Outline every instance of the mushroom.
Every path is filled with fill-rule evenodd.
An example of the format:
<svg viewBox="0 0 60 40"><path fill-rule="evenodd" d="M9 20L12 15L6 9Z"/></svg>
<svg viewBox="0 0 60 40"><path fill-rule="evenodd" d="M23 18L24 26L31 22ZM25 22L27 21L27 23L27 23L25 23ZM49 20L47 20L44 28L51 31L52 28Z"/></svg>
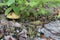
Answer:
<svg viewBox="0 0 60 40"><path fill-rule="evenodd" d="M6 17L9 19L12 19L13 21L14 22L16 21L13 19L19 19L20 17L20 15L17 15L13 12L9 13Z"/></svg>
<svg viewBox="0 0 60 40"><path fill-rule="evenodd" d="M16 15L14 12L10 12L12 13L9 13L6 17L10 19L19 19L20 17L20 15Z"/></svg>

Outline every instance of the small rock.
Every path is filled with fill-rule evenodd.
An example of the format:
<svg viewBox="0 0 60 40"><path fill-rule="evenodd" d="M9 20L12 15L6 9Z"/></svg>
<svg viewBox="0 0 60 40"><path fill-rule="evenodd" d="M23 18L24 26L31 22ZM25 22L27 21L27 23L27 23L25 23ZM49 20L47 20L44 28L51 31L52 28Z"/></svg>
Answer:
<svg viewBox="0 0 60 40"><path fill-rule="evenodd" d="M9 26L14 26L14 22L13 21L9 21Z"/></svg>
<svg viewBox="0 0 60 40"><path fill-rule="evenodd" d="M25 38L21 37L19 37L19 40L27 40Z"/></svg>
<svg viewBox="0 0 60 40"><path fill-rule="evenodd" d="M50 23L44 25L45 26L46 32L45 33L47 35L50 34L50 37L53 38L54 40L60 40L60 21L59 20L57 20L53 22L50 22ZM48 32L47 32L48 31ZM47 33L47 34L46 33Z"/></svg>
<svg viewBox="0 0 60 40"><path fill-rule="evenodd" d="M27 38L27 31L28 30L24 29L18 34L20 35L19 40L26 40Z"/></svg>
<svg viewBox="0 0 60 40"><path fill-rule="evenodd" d="M17 22L9 21L9 25L12 26L17 27L21 27L22 25L22 24Z"/></svg>
<svg viewBox="0 0 60 40"><path fill-rule="evenodd" d="M21 24L16 22L14 25L16 27L21 27L22 25Z"/></svg>
<svg viewBox="0 0 60 40"><path fill-rule="evenodd" d="M0 38L3 37L4 33L3 29L0 29Z"/></svg>
<svg viewBox="0 0 60 40"><path fill-rule="evenodd" d="M4 35L5 40L16 40L16 39L9 35L5 36Z"/></svg>
<svg viewBox="0 0 60 40"><path fill-rule="evenodd" d="M3 19L1 21L2 26L3 25L8 25L8 21Z"/></svg>

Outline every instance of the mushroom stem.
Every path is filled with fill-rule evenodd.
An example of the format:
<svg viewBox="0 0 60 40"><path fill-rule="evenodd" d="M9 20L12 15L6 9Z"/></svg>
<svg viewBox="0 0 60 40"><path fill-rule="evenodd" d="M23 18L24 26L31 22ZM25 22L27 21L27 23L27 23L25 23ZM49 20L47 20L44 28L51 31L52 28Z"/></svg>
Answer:
<svg viewBox="0 0 60 40"><path fill-rule="evenodd" d="M13 22L15 23L16 22L13 18Z"/></svg>

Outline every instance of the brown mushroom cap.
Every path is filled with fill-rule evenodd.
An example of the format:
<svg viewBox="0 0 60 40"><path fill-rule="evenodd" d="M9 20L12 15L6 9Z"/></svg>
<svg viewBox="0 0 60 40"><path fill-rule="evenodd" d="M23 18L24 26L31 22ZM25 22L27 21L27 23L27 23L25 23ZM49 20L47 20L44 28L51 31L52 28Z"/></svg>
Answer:
<svg viewBox="0 0 60 40"><path fill-rule="evenodd" d="M20 15L16 15L14 12L10 12L12 13L9 13L6 17L10 19L19 19L20 17Z"/></svg>

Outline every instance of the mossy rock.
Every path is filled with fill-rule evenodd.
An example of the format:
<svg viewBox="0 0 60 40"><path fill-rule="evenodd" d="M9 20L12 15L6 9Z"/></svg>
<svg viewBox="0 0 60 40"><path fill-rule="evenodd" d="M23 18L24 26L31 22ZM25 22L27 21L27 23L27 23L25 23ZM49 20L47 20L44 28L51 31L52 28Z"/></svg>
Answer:
<svg viewBox="0 0 60 40"><path fill-rule="evenodd" d="M40 25L44 22L38 21L32 21L34 22L30 22L30 24L36 25Z"/></svg>

